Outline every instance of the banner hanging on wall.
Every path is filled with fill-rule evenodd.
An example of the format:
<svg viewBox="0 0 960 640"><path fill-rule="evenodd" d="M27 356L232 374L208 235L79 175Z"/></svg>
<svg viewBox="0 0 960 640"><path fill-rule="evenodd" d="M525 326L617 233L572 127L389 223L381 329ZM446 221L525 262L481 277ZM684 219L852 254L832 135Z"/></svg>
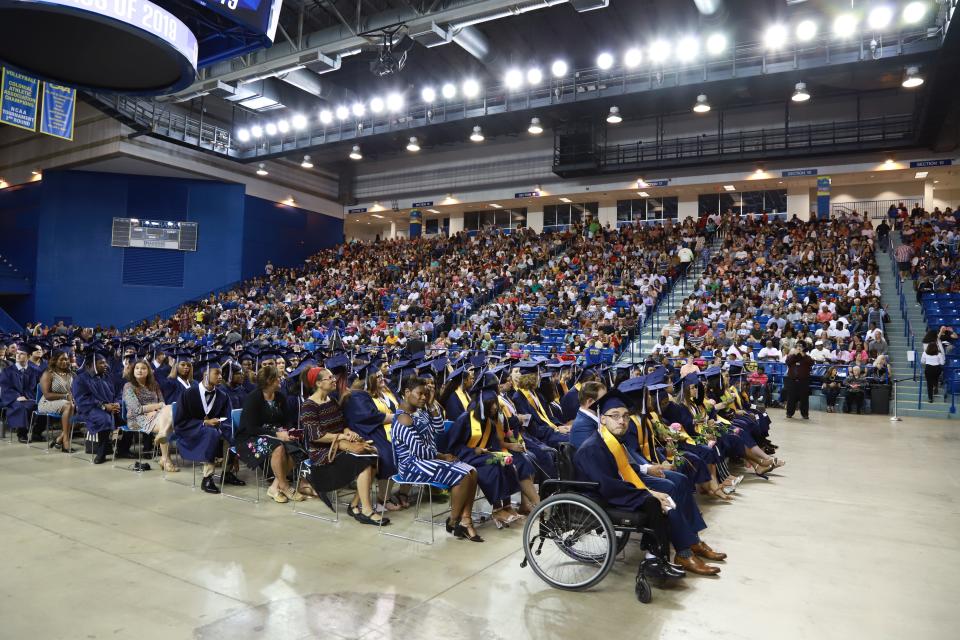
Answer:
<svg viewBox="0 0 960 640"><path fill-rule="evenodd" d="M0 122L30 131L35 131L39 93L39 80L33 77L3 66L0 82Z"/></svg>
<svg viewBox="0 0 960 640"><path fill-rule="evenodd" d="M72 141L74 136L74 127L76 100L76 90L66 86L44 82L43 87L43 95L41 111L40 132L55 137Z"/></svg>
<svg viewBox="0 0 960 640"><path fill-rule="evenodd" d="M831 181L829 176L820 176L817 180L817 217L820 219L828 219L830 212Z"/></svg>
<svg viewBox="0 0 960 640"><path fill-rule="evenodd" d="M422 236L422 212L416 209L410 210L409 219L409 238L416 238Z"/></svg>

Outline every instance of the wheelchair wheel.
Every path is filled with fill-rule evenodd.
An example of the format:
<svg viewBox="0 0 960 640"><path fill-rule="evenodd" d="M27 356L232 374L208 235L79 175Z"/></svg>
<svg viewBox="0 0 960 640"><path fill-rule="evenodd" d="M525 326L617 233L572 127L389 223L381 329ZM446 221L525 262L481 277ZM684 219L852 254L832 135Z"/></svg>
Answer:
<svg viewBox="0 0 960 640"><path fill-rule="evenodd" d="M615 560L618 541L612 522L604 510L595 502L578 494L563 493L552 496L540 504L528 518L524 527L524 551L526 560L538 576L553 587L568 590L585 590L599 583L611 569Z"/></svg>
<svg viewBox="0 0 960 640"><path fill-rule="evenodd" d="M636 581L635 592L637 599L642 603L646 604L651 602L652 598L652 591L648 581L645 577L638 577Z"/></svg>

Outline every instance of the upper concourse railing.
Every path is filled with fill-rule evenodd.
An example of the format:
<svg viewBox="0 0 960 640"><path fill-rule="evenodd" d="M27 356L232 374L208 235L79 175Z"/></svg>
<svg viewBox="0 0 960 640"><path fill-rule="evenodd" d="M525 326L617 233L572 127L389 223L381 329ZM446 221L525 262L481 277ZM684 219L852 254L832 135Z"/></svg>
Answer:
<svg viewBox="0 0 960 640"><path fill-rule="evenodd" d="M595 67L573 70L561 78L545 78L539 85L512 90L501 84L480 86L477 96L465 99L458 88L457 97L447 100L439 97L432 103L423 102L418 96L404 96L403 108L396 112L372 113L369 109L360 117L335 118L327 124L320 122L317 113L306 113L308 126L243 142L236 138L233 126L265 125L278 117L275 110L234 125L206 120L169 103L130 96L92 94L93 101L124 119L141 132L242 161L268 159L337 142L356 141L388 133L486 117L504 113L549 109L589 101L719 81L763 76L872 61L917 57L937 50L942 43L944 27L915 30L886 35L879 46L872 47L869 33L841 41L825 36L771 52L760 42L738 45L715 57L704 54L697 61L685 63L675 61L629 68L618 64L606 70Z"/></svg>

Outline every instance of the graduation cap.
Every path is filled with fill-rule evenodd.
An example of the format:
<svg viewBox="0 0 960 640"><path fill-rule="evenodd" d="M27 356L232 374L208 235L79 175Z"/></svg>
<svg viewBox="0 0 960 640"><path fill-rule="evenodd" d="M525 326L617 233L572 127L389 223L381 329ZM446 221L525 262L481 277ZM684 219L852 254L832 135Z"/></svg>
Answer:
<svg viewBox="0 0 960 640"><path fill-rule="evenodd" d="M411 360L401 360L394 363L389 366L389 373L393 374L411 366ZM462 367L460 371L462 372Z"/></svg>
<svg viewBox="0 0 960 640"><path fill-rule="evenodd" d="M682 384L687 387L692 386L699 384L700 380L698 374L695 372L691 372L682 378Z"/></svg>
<svg viewBox="0 0 960 640"><path fill-rule="evenodd" d="M326 368L336 375L340 375L342 373L349 373L351 368L351 361L349 357L346 353L338 353L325 360L324 364Z"/></svg>
<svg viewBox="0 0 960 640"><path fill-rule="evenodd" d="M288 378L297 378L305 371L318 365L317 361L312 357L308 357L300 362L299 365L288 374Z"/></svg>
<svg viewBox="0 0 960 640"><path fill-rule="evenodd" d="M496 375L487 372L477 378L471 390L475 395L476 401L479 407L481 420L485 419L485 411L484 404L496 399L499 391L499 380Z"/></svg>
<svg viewBox="0 0 960 640"><path fill-rule="evenodd" d="M704 371L699 374L702 377L706 379L717 377L721 374L722 370L720 366L711 366Z"/></svg>
<svg viewBox="0 0 960 640"><path fill-rule="evenodd" d="M528 360L524 360L517 363L517 368L519 368L522 373L527 374L535 373L539 372L540 368L540 362L536 361Z"/></svg>
<svg viewBox="0 0 960 640"><path fill-rule="evenodd" d="M623 393L617 389L614 389L609 391L598 400L596 404L598 416L602 416L611 410L618 408L625 408L629 410L631 403L629 398Z"/></svg>

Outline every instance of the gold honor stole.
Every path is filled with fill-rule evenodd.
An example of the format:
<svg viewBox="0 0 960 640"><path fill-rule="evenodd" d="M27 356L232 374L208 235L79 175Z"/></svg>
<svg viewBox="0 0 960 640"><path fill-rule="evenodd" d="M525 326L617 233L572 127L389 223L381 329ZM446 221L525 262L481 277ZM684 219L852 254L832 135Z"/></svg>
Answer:
<svg viewBox="0 0 960 640"><path fill-rule="evenodd" d="M605 427L601 426L599 432L607 448L613 456L617 466L618 472L622 480L631 484L638 489L646 489L644 484L634 469L630 466L628 456L622 444Z"/></svg>
<svg viewBox="0 0 960 640"><path fill-rule="evenodd" d="M462 404L464 411L468 410L470 402L469 397L465 391L463 391L462 387L456 387L455 394Z"/></svg>
<svg viewBox="0 0 960 640"><path fill-rule="evenodd" d="M556 431L558 428L549 418L546 414L536 395L529 390L522 390L521 392L527 400L530 405L533 406L539 417L552 429Z"/></svg>
<svg viewBox="0 0 960 640"><path fill-rule="evenodd" d="M506 441L504 430L504 424L508 422L510 418L514 416L511 406L503 397L498 394L498 399L501 410L501 419L497 419L496 426L497 435L502 447L502 451L507 451L504 445ZM521 444L524 442L522 436L518 431L515 435L517 442Z"/></svg>
<svg viewBox="0 0 960 640"><path fill-rule="evenodd" d="M389 398L380 398L371 396L379 411L385 415L385 416L396 412L395 405L391 405ZM387 440L392 442L392 421L388 420L384 422L384 428Z"/></svg>
<svg viewBox="0 0 960 640"><path fill-rule="evenodd" d="M482 426L477 418L470 412L470 417L471 435L468 441L468 447L473 448L486 448L490 435L489 420L485 420Z"/></svg>

